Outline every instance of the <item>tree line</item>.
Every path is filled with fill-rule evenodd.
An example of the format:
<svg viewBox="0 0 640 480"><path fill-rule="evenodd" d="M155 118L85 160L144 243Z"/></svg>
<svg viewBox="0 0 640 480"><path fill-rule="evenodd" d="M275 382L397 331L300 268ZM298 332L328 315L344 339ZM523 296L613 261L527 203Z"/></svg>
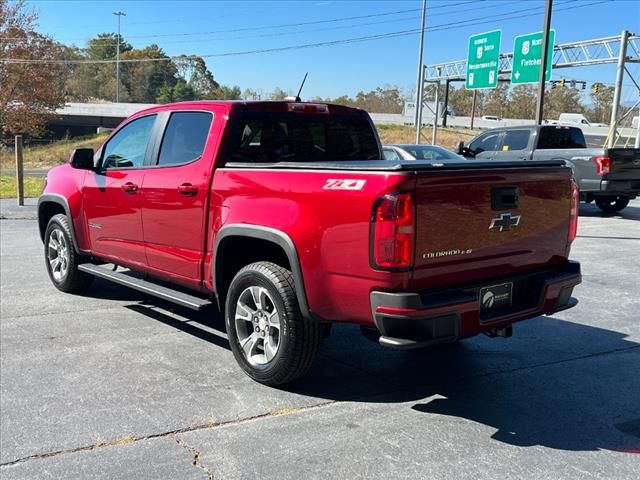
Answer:
<svg viewBox="0 0 640 480"><path fill-rule="evenodd" d="M54 47L58 52L57 57L79 63L70 63L65 65L64 96L70 101L114 101L116 94L116 69L117 47L120 42L120 101L135 103L164 103L208 98L211 99L240 99L241 93L239 86L225 86L218 83L202 58L195 55L182 55L170 58L159 45L155 44L136 49L121 36L111 33L103 33L88 41L86 47L82 48L56 43Z"/></svg>
<svg viewBox="0 0 640 480"><path fill-rule="evenodd" d="M0 0L0 58L22 59L27 63L0 63L0 132L39 135L55 109L70 101L85 102L116 101L116 57L118 43L120 47L120 101L136 103L164 103L187 100L212 99L281 100L296 93L276 87L272 91L223 85L218 82L202 57L191 55L168 56L157 43L136 49L121 36L113 33L102 33L89 40L84 48L60 43L36 31L37 12L26 6L25 0ZM534 119L536 103L536 85L520 85L512 87L501 82L496 89L478 91L476 98L476 115L495 115L503 117ZM591 106L584 105L580 89L568 87L549 89L545 97L545 118L556 119L561 112L584 113L593 121L609 122L614 89L599 83L599 88L590 91ZM353 96L315 97L310 100L327 102L356 107L375 113L402 113L406 101L414 101L415 95L391 84L366 92L361 90ZM471 114L473 92L450 85L449 104L457 115L466 116ZM426 92L428 98L435 98L435 86L431 85ZM65 60L67 63L44 63L52 60ZM444 86L440 85L440 99L444 98Z"/></svg>
<svg viewBox="0 0 640 480"><path fill-rule="evenodd" d="M562 87L558 85L554 88L548 86L544 98L544 119L557 119L561 113L583 113L593 122L609 123L615 88L599 83L593 85L589 94L591 105L585 105L581 89L568 86ZM476 115L492 115L505 118L526 119L534 119L537 99L537 85L531 84L522 84L511 87L506 83L500 83L495 89L478 91L476 95ZM449 98L449 104L456 114L462 116L470 116L472 110L473 92L464 88L450 87ZM442 99L445 92L440 92Z"/></svg>

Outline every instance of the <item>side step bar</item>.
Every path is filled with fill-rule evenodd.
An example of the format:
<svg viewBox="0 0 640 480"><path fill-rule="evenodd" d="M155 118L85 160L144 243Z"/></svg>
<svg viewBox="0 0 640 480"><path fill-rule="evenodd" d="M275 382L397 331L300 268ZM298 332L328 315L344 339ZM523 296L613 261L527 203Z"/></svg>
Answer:
<svg viewBox="0 0 640 480"><path fill-rule="evenodd" d="M139 291L196 311L200 311L212 304L212 301L159 285L149 281L141 279L122 273L116 272L106 268L91 264L81 264L77 268L84 272L131 288Z"/></svg>

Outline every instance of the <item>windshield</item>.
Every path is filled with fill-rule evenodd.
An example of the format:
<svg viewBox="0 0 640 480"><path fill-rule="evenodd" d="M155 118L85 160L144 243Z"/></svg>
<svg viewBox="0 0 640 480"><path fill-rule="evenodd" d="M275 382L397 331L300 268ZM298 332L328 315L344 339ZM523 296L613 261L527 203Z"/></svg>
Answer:
<svg viewBox="0 0 640 480"><path fill-rule="evenodd" d="M400 147L409 153L417 160L439 161L446 160L451 160L460 161L465 159L456 154L441 147L424 145L404 145Z"/></svg>
<svg viewBox="0 0 640 480"><path fill-rule="evenodd" d="M354 116L338 116L283 113L254 113L241 115L233 128L228 161L248 163L342 161L352 160L381 160L381 154L376 136L371 125L364 117Z"/></svg>

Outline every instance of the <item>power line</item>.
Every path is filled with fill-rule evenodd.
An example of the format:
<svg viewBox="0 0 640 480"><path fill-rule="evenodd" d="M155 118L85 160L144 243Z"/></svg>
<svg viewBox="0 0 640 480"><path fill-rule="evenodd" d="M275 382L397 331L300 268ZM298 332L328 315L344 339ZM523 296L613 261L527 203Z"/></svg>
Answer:
<svg viewBox="0 0 640 480"><path fill-rule="evenodd" d="M277 36L293 34L303 34L318 31L330 30L346 28L352 28L362 26L399 21L397 20L387 20L380 22L363 23L356 25L351 25L325 28L327 29L307 30L292 32L285 32L265 34L256 36L236 37L226 38L229 39L235 39ZM522 12L530 12L544 7L537 7L517 10L491 16L478 17L481 19L495 18ZM459 24L467 20L455 20L457 21L433 26L426 29L429 31L436 31L441 27L446 27ZM516 1L504 2L500 5L494 5L488 6L484 9L518 3L522 2L517 0ZM474 3L474 1L461 2L445 5L448 7L458 6L470 3ZM439 12L441 13L431 14L430 17L446 14L449 15L455 12ZM581 0L566 0L558 5L576 2ZM384 14L375 14L378 15L392 15L406 10L394 12L387 12ZM97 38L92 41L108 40L112 42L112 38ZM272 28L270 27L256 27L252 30L258 30L264 28ZM360 17L346 17L345 19L362 18ZM179 43L177 42L163 42L163 44L168 43ZM480 1L491 1L489 0L477 0ZM409 20L413 19L413 17L406 19ZM119 42L113 42L114 45ZM618 1L616 0L608 0L611 1ZM404 32L411 32L409 30ZM178 41L181 43L185 41ZM206 32L200 32L203 34Z"/></svg>
<svg viewBox="0 0 640 480"><path fill-rule="evenodd" d="M127 37L129 39L144 38L159 38L193 36L207 36L222 33L234 33L246 31L255 31L320 24L350 21L354 20L378 17L384 17L420 11L419 7L418 9L409 9L347 17L339 17L330 19L273 25L263 25L248 27L199 32L190 32L159 34L137 35L131 35ZM467 4L490 1L492 0L467 0L462 2L450 3L440 6L432 7L432 9L441 8L448 8L467 5ZM447 15L454 12L441 12L438 14L433 14L430 16L443 15ZM354 26L342 26L338 27L332 27L329 29L344 28L351 28ZM273 33L268 35L278 36L289 33ZM106 38L102 39L93 39L98 41L103 40L112 42L111 38ZM238 38L252 38L261 36L250 36ZM507 4L519 3L517 2L507 2ZM385 22L376 22L370 24L377 24ZM308 33L306 31L292 33ZM505 5L493 5L492 7ZM236 39L239 37L234 37L230 39ZM14 40L21 40L18 37ZM315 30L309 30L308 32L312 32ZM79 41L84 39L77 38ZM4 39L0 36L0 40ZM118 42L113 42L114 45Z"/></svg>
<svg viewBox="0 0 640 480"><path fill-rule="evenodd" d="M203 20L202 16L197 18L189 18L165 20L160 20L141 22L135 22L129 24L131 25L140 25L155 24L170 23L192 21ZM272 12L275 10L289 9L291 8L288 1L284 1L287 5L279 7L275 7L271 6L267 9L252 11L253 14L262 12ZM241 13L227 15L216 16L216 21L223 18L242 17L246 17L246 12ZM437 6L431 8L446 8L451 7L450 0L434 0L440 3L447 3L447 5ZM502 2L502 0L479 0L482 1L493 1ZM415 11L419 11L421 9L414 9ZM468 4L473 2L464 2Z"/></svg>
<svg viewBox="0 0 640 480"><path fill-rule="evenodd" d="M265 30L272 29L330 23L349 21L353 20L389 16L419 11L421 9L408 9L386 12L346 17L340 17L329 19L300 22L272 25L267 25L227 29L199 32L187 32L162 34L132 35L127 37L131 39L138 38L161 38L187 36L191 36L208 35L220 33L233 33L247 31ZM489 1L487 0L467 0L462 2L450 3L446 5L437 6L432 8L446 8L473 3Z"/></svg>
<svg viewBox="0 0 640 480"><path fill-rule="evenodd" d="M294 35L299 35L311 33L358 28L368 26L393 23L410 21L416 18L412 16L410 17L403 17L391 20L387 19L379 21L359 23L354 25L344 25L314 29L308 29L290 32L286 32L268 33L264 34L214 38L213 40L219 40L224 41L257 38L269 38ZM112 38L94 38L90 41L102 45L116 45L118 41L113 41ZM496 7L521 3L521 0L515 0L513 1L504 2L500 5L491 5L484 8L485 10ZM191 43L195 40L177 40L173 41L163 41L161 45ZM449 15L456 12L440 12L435 14L431 14L430 17L442 15ZM121 44L128 43L125 39Z"/></svg>
<svg viewBox="0 0 640 480"><path fill-rule="evenodd" d="M367 26L409 21L415 19L415 17L402 17L398 19L359 23L355 25L345 25L312 29L290 32L269 33L257 35L240 36L216 38L212 40L233 40L255 38L267 38L291 35L298 35L317 32L338 30L347 28L351 29L360 27ZM119 42L113 40L111 37L89 39L93 43L101 46L108 45L115 45ZM163 41L161 45L184 43L191 43L195 40L178 40L174 41ZM123 40L120 45L128 43L126 40ZM27 42L29 39L15 39ZM515 1L506 3L519 3L520 0ZM0 40L4 40L1 36Z"/></svg>
<svg viewBox="0 0 640 480"><path fill-rule="evenodd" d="M409 9L387 12L347 17L341 17L330 19L301 22L253 27L247 27L200 32L188 32L164 34L157 34L130 36L128 38L153 38L185 36L193 36L208 35L220 33L234 33L246 31L250 31L274 29L331 23L371 18L385 17L407 13L414 13L422 10L418 8L416 9ZM449 8L468 4L489 1L487 0L467 0L462 2L450 3L444 5L432 7L431 9Z"/></svg>
<svg viewBox="0 0 640 480"><path fill-rule="evenodd" d="M264 30L291 27L340 22L361 19L390 16L407 13L415 12L417 9L407 9L397 11L372 14L321 20L273 25L227 29L199 32L188 32L161 34L138 35L130 36L128 38L162 38L184 36L190 36L207 35L219 33L233 33L247 31Z"/></svg>
<svg viewBox="0 0 640 480"><path fill-rule="evenodd" d="M257 38L269 38L293 35L298 35L318 32L357 28L367 26L410 21L416 19L413 15L412 17L403 17L391 20L387 19L379 21L360 23L353 25L344 25L314 29L307 29L299 31L270 33L265 34L215 38L214 40L235 40ZM514 0L484 7L485 10L492 8L521 3L521 0ZM92 39L93 42L99 41L101 45L106 45L117 44L110 38L105 38L101 39ZM177 40L173 41L164 41L161 45L188 43L192 43L194 40ZM450 15L458 12L439 12L434 14L430 14L430 18L443 15Z"/></svg>
<svg viewBox="0 0 640 480"><path fill-rule="evenodd" d="M227 52L197 55L202 58L215 58L279 52L291 50L305 49L355 43L414 35L420 32L418 28L358 37L298 45L259 49L243 51ZM427 32L439 31L447 29L451 30L476 25L491 23L495 22L496 17L503 16L502 21L515 20L539 15L530 11L534 9L529 9L507 12L503 14L481 17L477 21L465 22L462 26L459 21L436 25L426 29ZM35 64L41 63L48 64L113 64L116 60L52 60L30 59L6 59L0 59L4 63ZM121 59L122 63L131 63L169 61L179 58L178 56L171 57L132 59ZM555 9L556 11L573 10L606 3L610 3L617 0L600 0L575 6ZM567 0L563 5L577 2L582 0ZM484 18L491 18L488 20L481 20Z"/></svg>

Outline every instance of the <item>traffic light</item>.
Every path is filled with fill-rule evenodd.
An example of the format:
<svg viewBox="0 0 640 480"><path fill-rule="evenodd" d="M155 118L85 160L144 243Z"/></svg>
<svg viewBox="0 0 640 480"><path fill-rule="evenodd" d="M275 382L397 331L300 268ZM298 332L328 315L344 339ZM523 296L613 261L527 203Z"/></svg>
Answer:
<svg viewBox="0 0 640 480"><path fill-rule="evenodd" d="M551 83L551 89L555 89L556 87L556 83L557 82L553 81Z"/></svg>
<svg viewBox="0 0 640 480"><path fill-rule="evenodd" d="M581 87L582 90L585 90L586 88L586 82L582 82Z"/></svg>
<svg viewBox="0 0 640 480"><path fill-rule="evenodd" d="M560 81L560 87L564 88L565 86L566 81L565 80L563 77Z"/></svg>
<svg viewBox="0 0 640 480"><path fill-rule="evenodd" d="M599 83L595 83L592 88L593 92L594 93L598 93L600 85Z"/></svg>

